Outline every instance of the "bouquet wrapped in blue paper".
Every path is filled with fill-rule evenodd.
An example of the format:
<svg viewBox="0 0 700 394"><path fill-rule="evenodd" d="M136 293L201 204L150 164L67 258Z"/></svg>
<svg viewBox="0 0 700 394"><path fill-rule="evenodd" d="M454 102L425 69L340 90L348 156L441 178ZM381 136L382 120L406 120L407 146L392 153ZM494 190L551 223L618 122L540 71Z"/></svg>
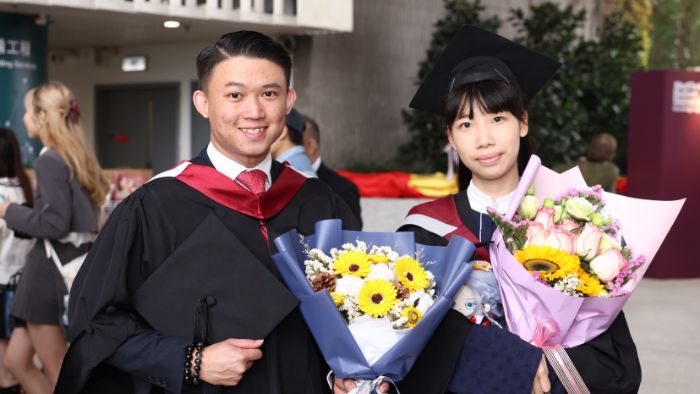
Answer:
<svg viewBox="0 0 700 394"><path fill-rule="evenodd" d="M416 359L451 306L456 293L464 284L472 269L468 262L474 251L474 245L461 237L453 237L447 247L416 244L413 232L378 233L342 230L342 223L338 220L327 220L316 223L315 234L302 238L293 230L273 240L278 251L273 259L284 281L300 302L300 309L327 363L337 377L357 379L368 390L374 390L381 380L400 381L408 373Z"/></svg>

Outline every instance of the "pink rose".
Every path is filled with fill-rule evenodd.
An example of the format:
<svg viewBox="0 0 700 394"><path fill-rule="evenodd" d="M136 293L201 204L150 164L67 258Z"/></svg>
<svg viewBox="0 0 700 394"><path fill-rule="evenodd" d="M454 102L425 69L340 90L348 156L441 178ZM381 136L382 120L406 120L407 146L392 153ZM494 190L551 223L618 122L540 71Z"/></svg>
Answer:
<svg viewBox="0 0 700 394"><path fill-rule="evenodd" d="M540 208L532 221L539 223L543 225L545 229L551 229L553 225L554 221L554 217L555 213L553 209L549 208Z"/></svg>
<svg viewBox="0 0 700 394"><path fill-rule="evenodd" d="M570 232L571 231L578 228L579 226L576 222L570 219L566 219L558 226L565 230Z"/></svg>
<svg viewBox="0 0 700 394"><path fill-rule="evenodd" d="M528 241L536 234L546 229L544 227L541 223L533 222L527 225L526 237Z"/></svg>
<svg viewBox="0 0 700 394"><path fill-rule="evenodd" d="M610 248L603 253L593 259L590 263L590 268L593 273L597 275L601 282L607 282L616 278L626 261L620 251L614 248Z"/></svg>
<svg viewBox="0 0 700 394"><path fill-rule="evenodd" d="M575 250L575 239L572 233L556 229L552 233L556 238L559 245L558 247L552 246L554 248L562 250L569 254L573 254Z"/></svg>
<svg viewBox="0 0 700 394"><path fill-rule="evenodd" d="M576 238L576 254L585 260L590 260L594 258L598 251L601 238L603 232L597 227L591 223L587 223L581 232Z"/></svg>
<svg viewBox="0 0 700 394"><path fill-rule="evenodd" d="M555 228L551 230L543 229L531 235L525 245L549 246L554 249L558 249L570 254L574 254L574 239L573 234L563 230Z"/></svg>
<svg viewBox="0 0 700 394"><path fill-rule="evenodd" d="M618 241L614 238L607 234L604 234L601 238L599 246L599 252L601 253L606 251L611 248L614 248L621 251L622 247Z"/></svg>

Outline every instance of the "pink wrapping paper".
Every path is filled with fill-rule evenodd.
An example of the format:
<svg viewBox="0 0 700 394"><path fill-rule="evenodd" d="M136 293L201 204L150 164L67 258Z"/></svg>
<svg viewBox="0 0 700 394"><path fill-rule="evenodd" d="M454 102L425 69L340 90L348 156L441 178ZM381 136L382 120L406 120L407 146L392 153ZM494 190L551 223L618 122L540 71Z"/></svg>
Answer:
<svg viewBox="0 0 700 394"><path fill-rule="evenodd" d="M509 330L528 342L532 341L537 325L550 319L557 323L560 331L552 336L547 345L577 346L594 338L606 330L618 314L646 271L683 206L685 199L673 201L660 201L637 199L604 192L603 199L606 204L605 213L620 221L620 232L636 257L641 254L646 257L645 263L636 270L631 279L623 288L629 294L610 298L568 296L534 279L507 249L499 231L494 234L491 255L493 269L499 283ZM546 197L557 198L571 188L582 189L588 188L578 167L559 174L541 165L540 159L533 154L518 186L513 202L506 215L511 219L530 185L534 185L537 197L542 200Z"/></svg>

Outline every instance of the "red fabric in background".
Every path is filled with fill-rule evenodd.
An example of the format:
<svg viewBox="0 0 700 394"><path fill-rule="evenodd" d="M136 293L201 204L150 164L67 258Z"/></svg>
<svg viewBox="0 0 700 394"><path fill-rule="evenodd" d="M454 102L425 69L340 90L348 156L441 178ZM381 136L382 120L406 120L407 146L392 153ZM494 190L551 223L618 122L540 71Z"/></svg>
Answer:
<svg viewBox="0 0 700 394"><path fill-rule="evenodd" d="M376 173L357 173L341 170L337 170L338 174L350 180L358 187L361 197L405 198L420 198L425 197L416 190L409 187L410 173L396 171Z"/></svg>
<svg viewBox="0 0 700 394"><path fill-rule="evenodd" d="M628 181L627 177L621 176L617 178L616 183L616 193L619 194L626 195L628 190Z"/></svg>

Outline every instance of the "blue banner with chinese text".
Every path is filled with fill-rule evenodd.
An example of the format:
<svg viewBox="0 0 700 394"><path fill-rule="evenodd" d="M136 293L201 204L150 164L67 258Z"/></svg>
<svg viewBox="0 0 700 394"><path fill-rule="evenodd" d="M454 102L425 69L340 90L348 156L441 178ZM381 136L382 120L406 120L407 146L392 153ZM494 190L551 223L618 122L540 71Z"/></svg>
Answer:
<svg viewBox="0 0 700 394"><path fill-rule="evenodd" d="M22 119L25 110L24 105L24 96L28 90L47 81L47 33L46 28L35 23L34 17L27 15L7 13L0 13L0 126L12 129L17 136L21 146L23 163L30 165L38 154L41 146L39 142L28 139Z"/></svg>

